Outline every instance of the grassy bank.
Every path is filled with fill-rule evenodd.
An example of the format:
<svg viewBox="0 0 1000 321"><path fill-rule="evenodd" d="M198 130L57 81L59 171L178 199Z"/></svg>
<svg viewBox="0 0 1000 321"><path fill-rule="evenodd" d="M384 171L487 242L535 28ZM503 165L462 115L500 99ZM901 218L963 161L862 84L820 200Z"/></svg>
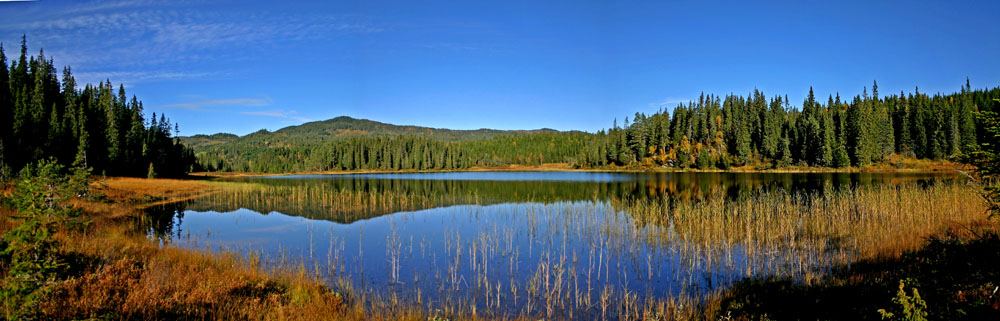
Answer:
<svg viewBox="0 0 1000 321"><path fill-rule="evenodd" d="M840 266L821 282L807 284L788 278L750 279L735 285L718 299L719 316L735 320L1000 320L1000 272L995 264L1000 261L1000 237L995 222L982 221L964 225L955 225L927 237L921 246L897 256L865 259L850 265Z"/></svg>
<svg viewBox="0 0 1000 321"><path fill-rule="evenodd" d="M902 314L894 300L901 280L908 295L917 287L932 316L950 319L995 316L999 303L994 289L999 283L990 263L999 261L996 223L985 220L985 208L972 187L961 185L937 185L929 187L875 188L803 196L764 190L734 201L721 195L671 205L637 200L615 200L610 205L634 217L637 225L613 225L600 236L609 252L614 244L684 244L695 259L738 246L759 253L811 253L815 256L791 257L800 270L770 273L773 264L756 265L746 275L768 275L762 279L754 277L696 300L688 298L661 298L638 301L626 291L599 291L592 293L569 291L570 281L555 286L566 296L547 297L536 293L539 302L550 302L557 309L589 311L619 319L668 320L703 319L880 319L879 309ZM222 192L237 192L249 187L239 183L187 180L113 178L92 183L91 197L70 199L89 223L82 227L64 226L57 231L58 251L69 266L62 277L49 285L35 312L42 319L112 318L147 319L281 319L428 320L443 317L453 320L504 319L538 319L540 312L507 314L472 309L461 305L441 310L359 290L341 282L337 293L326 287L311 268L290 260L275 268L254 256L183 249L158 244L146 237L147 218L141 210L150 206ZM15 226L5 214L0 226L5 232ZM572 233L589 230L586 222L577 221ZM819 271L809 268L818 259L826 260ZM726 267L725 260L710 263Z"/></svg>
<svg viewBox="0 0 1000 321"><path fill-rule="evenodd" d="M83 212L82 217L88 223L81 227L61 226L54 235L59 255L65 259L66 268L59 279L46 285L35 309L22 317L46 319L120 319L177 319L322 319L344 310L343 300L300 269L291 268L266 272L256 268L254 261L229 253L211 253L161 246L149 240L142 229L144 217L141 210L155 204L180 200L210 193L222 187L215 183L193 180L112 178L92 183L92 198L75 198L68 201ZM6 214L2 226L5 232L14 226Z"/></svg>

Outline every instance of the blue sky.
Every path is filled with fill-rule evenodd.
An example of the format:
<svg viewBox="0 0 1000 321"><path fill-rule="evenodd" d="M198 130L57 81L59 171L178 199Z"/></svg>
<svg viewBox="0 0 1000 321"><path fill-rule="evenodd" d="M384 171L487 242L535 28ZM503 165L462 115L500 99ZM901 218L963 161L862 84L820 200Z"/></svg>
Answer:
<svg viewBox="0 0 1000 321"><path fill-rule="evenodd" d="M756 87L769 95L787 94L797 106L812 85L821 98L836 92L852 97L877 79L881 93L911 91L918 85L922 92L954 92L970 77L973 87L1000 86L1000 1L927 2L869 1L810 4L805 1L749 1L745 3L694 1L618 2L604 1L445 2L387 1L310 2L241 1L38 1L32 2L0 2L0 37L7 55L16 57L21 34L27 34L30 53L37 54L39 47L60 66L71 65L78 81L125 83L127 91L143 100L147 113L164 113L180 124L182 135L222 132L243 134L345 115L392 123L461 129L491 128L508 129L556 128L596 131L637 112L651 113L705 93L744 95Z"/></svg>

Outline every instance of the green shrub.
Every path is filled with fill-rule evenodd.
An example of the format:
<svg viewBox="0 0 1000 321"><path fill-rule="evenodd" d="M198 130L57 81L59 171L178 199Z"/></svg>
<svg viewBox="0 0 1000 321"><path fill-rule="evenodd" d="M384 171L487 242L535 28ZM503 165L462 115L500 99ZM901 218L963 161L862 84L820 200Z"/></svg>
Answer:
<svg viewBox="0 0 1000 321"><path fill-rule="evenodd" d="M908 295L905 290L905 283L901 280L899 283L899 288L895 298L893 298L893 302L899 306L891 311L884 309L877 310L881 315L883 320L923 321L925 321L928 314L926 302L921 298L917 289L915 288L912 289L912 296Z"/></svg>
<svg viewBox="0 0 1000 321"><path fill-rule="evenodd" d="M20 173L18 182L8 202L18 213L10 217L18 224L0 238L0 259L7 270L7 276L0 281L0 300L3 304L4 314L7 319L30 319L36 311L37 302L57 279L66 265L57 250L58 244L53 235L60 224L77 215L77 211L66 205L65 201L72 181L63 173L64 168L51 160L44 160L35 165L28 165Z"/></svg>

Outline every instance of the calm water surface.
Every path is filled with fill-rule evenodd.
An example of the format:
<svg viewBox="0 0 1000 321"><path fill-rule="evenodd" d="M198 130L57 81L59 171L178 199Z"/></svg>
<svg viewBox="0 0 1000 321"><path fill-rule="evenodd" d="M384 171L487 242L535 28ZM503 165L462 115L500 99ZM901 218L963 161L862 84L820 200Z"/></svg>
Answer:
<svg viewBox="0 0 1000 321"><path fill-rule="evenodd" d="M944 174L799 174L672 173L666 174L564 172L458 172L452 173L331 175L308 175L241 179L248 187L149 211L154 223L149 232L150 238L182 247L215 250L233 250L260 256L265 263L296 262L322 274L334 287L347 280L356 288L387 296L393 295L432 308L457 304L508 313L527 312L583 318L599 313L597 307L600 296L639 300L649 297L694 296L726 286L747 277L801 273L824 257L846 253L828 250L790 255L750 253L740 245L709 247L693 244L669 224L641 224L620 205L632 201L648 201L668 207L679 202L698 202L707 197L735 198L757 191L782 190L792 193L820 193L830 190L868 186L947 183L956 176ZM552 297L589 303L551 311Z"/></svg>

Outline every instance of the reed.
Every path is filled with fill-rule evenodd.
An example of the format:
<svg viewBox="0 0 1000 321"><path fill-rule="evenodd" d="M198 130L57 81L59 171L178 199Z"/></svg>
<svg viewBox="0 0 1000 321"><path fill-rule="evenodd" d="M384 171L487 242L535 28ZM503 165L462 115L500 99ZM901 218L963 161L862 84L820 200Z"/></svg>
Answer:
<svg viewBox="0 0 1000 321"><path fill-rule="evenodd" d="M778 190L750 192L734 199L720 193L692 200L669 202L646 199L574 202L567 204L528 204L503 207L495 215L524 224L525 231L493 226L473 237L450 231L444 245L451 260L442 287L449 317L474 315L478 318L518 317L556 319L687 319L708 317L719 311L716 301L732 283L748 277L789 277L807 284L820 282L835 268L861 260L895 257L920 246L927 236L952 226L977 222L984 216L984 204L968 197L973 188L959 184L933 184L929 186L910 185L865 187L799 195ZM526 258L519 258L514 239L529 239ZM673 290L656 289L653 284L672 284ZM431 255L420 255L417 260L434 260ZM444 308L430 305L428 312ZM532 271L526 275L515 271Z"/></svg>
<svg viewBox="0 0 1000 321"><path fill-rule="evenodd" d="M321 205L334 220L349 220L374 213L438 206L456 200L337 189L304 189L231 183L165 182L165 186L179 185L159 190L130 181L110 180L100 187L110 202L78 201L95 223L80 231L62 230L63 252L82 258L76 276L56 286L42 313L53 318L202 318L387 320L572 319L677 320L717 318L719 301L732 283L748 278L788 277L804 284L823 282L833 269L856 261L891 258L920 247L928 236L950 227L981 222L986 206L974 194L975 188L960 184L873 186L800 194L776 190L747 191L734 199L720 191L693 198L613 198L568 202L465 206L454 209L496 219L472 235L445 229L442 244L400 236L395 225L385 237L385 253L361 253L361 233L355 250L350 241L331 234L326 253L310 240L308 256L325 256L326 269L290 251L263 253L252 249L201 251L152 242L133 226L139 208L171 199L200 198L196 201L230 206L248 200L264 207L281 209ZM363 256L384 256L389 284L365 284ZM435 270L424 276L408 264L430 261ZM323 232L310 230L309 240Z"/></svg>
<svg viewBox="0 0 1000 321"><path fill-rule="evenodd" d="M70 274L66 280L53 284L38 311L46 319L87 318L128 318L133 319L200 318L278 319L319 317L341 313L345 308L343 298L306 273L303 266L264 270L260 268L260 257L246 253L193 251L153 243L133 225L142 214L139 209L165 200L198 197L213 192L218 186L196 181L110 179L93 186L107 201L73 200L74 204L84 210L90 223L82 228L64 228L56 235L61 241L60 252L69 258ZM128 193L131 188L137 189L133 194Z"/></svg>

